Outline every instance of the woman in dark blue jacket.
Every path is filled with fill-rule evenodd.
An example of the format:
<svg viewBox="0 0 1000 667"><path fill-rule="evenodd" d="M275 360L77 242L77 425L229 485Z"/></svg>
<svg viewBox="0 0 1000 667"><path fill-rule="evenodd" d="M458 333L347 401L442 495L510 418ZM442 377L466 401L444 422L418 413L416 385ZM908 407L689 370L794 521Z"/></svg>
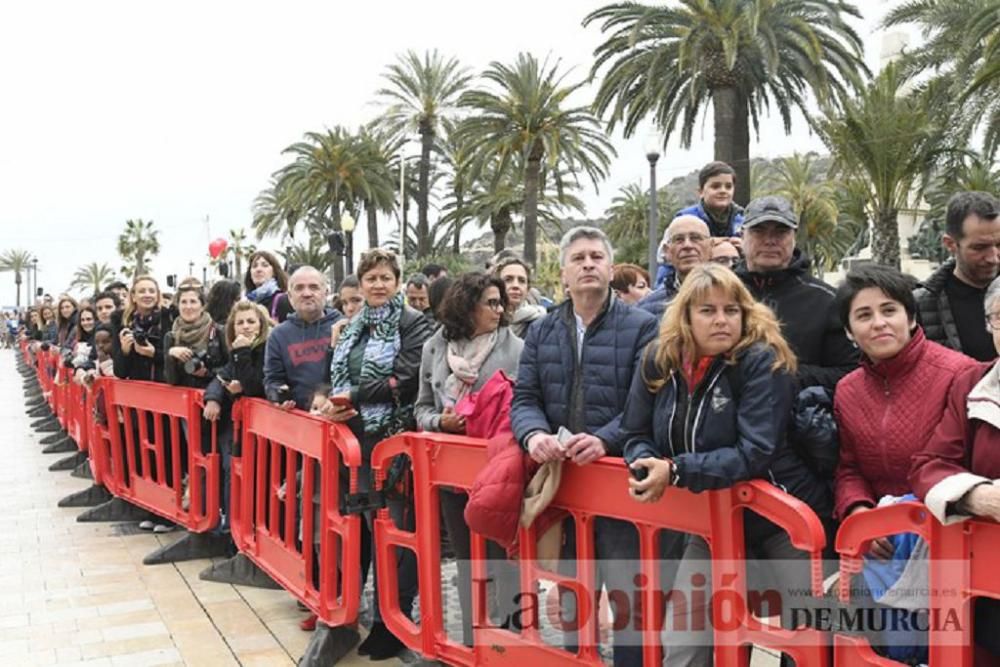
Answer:
<svg viewBox="0 0 1000 667"><path fill-rule="evenodd" d="M812 488L811 473L784 440L793 401L796 361L771 310L755 301L736 275L723 266L707 264L692 270L667 310L657 339L647 347L644 359L634 379L621 424L627 436L624 457L635 473L629 481L631 495L639 502L658 502L667 486L683 487L695 492L729 487L740 481L762 478L790 491ZM811 567L806 554L793 548L786 533L753 514L747 517L748 557L783 560L781 573L768 586L778 591L808 590ZM712 665L712 630L710 605L697 603L698 596L688 596L689 628L705 628L689 631L676 623L676 613L668 613L665 645L665 665ZM710 550L704 539L690 534L683 543L683 554L667 554L668 558L680 556L675 589L685 593L698 573L709 577ZM789 597L782 597L786 608L793 602ZM711 590L706 590L703 600L711 599Z"/></svg>

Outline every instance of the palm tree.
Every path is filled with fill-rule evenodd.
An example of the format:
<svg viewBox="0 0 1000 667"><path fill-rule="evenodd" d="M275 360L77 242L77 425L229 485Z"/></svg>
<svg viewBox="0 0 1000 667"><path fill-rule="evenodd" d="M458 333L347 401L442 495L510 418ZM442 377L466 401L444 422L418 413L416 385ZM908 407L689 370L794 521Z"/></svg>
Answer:
<svg viewBox="0 0 1000 667"><path fill-rule="evenodd" d="M379 122L389 133L404 137L414 131L420 135L421 151L419 170L418 219L417 226L418 256L422 257L430 253L429 209L431 156L442 122L454 114L456 101L473 77L455 58L446 58L436 50L423 53L422 57L413 50L397 57L397 62L389 65L382 77L390 84L376 93L387 104Z"/></svg>
<svg viewBox="0 0 1000 667"><path fill-rule="evenodd" d="M75 273L70 287L80 287L85 293L96 294L102 291L104 285L114 280L114 270L106 263L91 262L78 268Z"/></svg>
<svg viewBox="0 0 1000 667"><path fill-rule="evenodd" d="M300 217L313 225L311 232L325 238L328 234L341 232L340 219L342 205L355 210L357 203L373 196L368 170L371 166L372 154L363 147L359 139L340 126L322 133L306 132L305 140L289 146L282 152L295 156L292 162L276 172L277 189L285 199L285 210L297 213L289 219L293 226ZM334 283L338 285L344 279L343 259L338 256L332 262ZM287 230L289 236L294 235L294 226ZM325 219L329 211L329 223Z"/></svg>
<svg viewBox="0 0 1000 667"><path fill-rule="evenodd" d="M255 199L253 205L253 219L251 226L259 240L269 236L293 236L295 228L300 218L300 213L291 200L287 188L273 176L269 184Z"/></svg>
<svg viewBox="0 0 1000 667"><path fill-rule="evenodd" d="M825 119L818 124L821 135L834 157L834 169L845 182L862 181L867 184L867 209L873 224L872 253L874 261L899 268L900 258L898 211L907 205L915 186L924 182L935 167L938 157L945 153L941 129L927 113L921 95L916 92L907 93L903 91L907 78L896 64L890 62L856 99L846 102L842 112L828 111Z"/></svg>
<svg viewBox="0 0 1000 667"><path fill-rule="evenodd" d="M760 195L779 195L789 200L799 217L796 245L812 260L812 270L818 276L822 276L823 272L835 268L855 239L854 227L840 224L840 213L837 206L836 184L817 169L816 154L811 153L804 155L795 152L792 156L778 159L770 169L770 188L761 191Z"/></svg>
<svg viewBox="0 0 1000 667"><path fill-rule="evenodd" d="M472 154L468 145L460 140L453 127L449 127L449 131L440 152L444 162L448 168L447 188L450 194L450 201L443 208L445 214L439 222L445 226L445 232L452 237L452 254L461 255L461 231L471 217L467 199L470 187L469 172Z"/></svg>
<svg viewBox="0 0 1000 667"><path fill-rule="evenodd" d="M918 86L924 90L932 112L948 119L944 128L952 145L967 145L978 127L985 125L984 144L989 155L993 154L1000 140L1000 105L997 101L1000 90L997 74L995 51L998 33L997 14L1000 4L997 0L910 0L891 9L881 23L884 28L913 25L921 31L921 39L914 49L907 50L900 63L909 75L926 74L930 76ZM960 164L951 164L949 168L959 168Z"/></svg>
<svg viewBox="0 0 1000 667"><path fill-rule="evenodd" d="M256 245L246 243L247 237L246 229L232 229L229 231L230 243L225 253L232 256L234 260L235 278L238 280L243 273L243 260L249 258L256 250Z"/></svg>
<svg viewBox="0 0 1000 667"><path fill-rule="evenodd" d="M482 76L491 87L467 91L458 102L473 112L457 128L458 139L468 143L473 154L470 171L471 177L478 177L495 157L499 163L493 178L498 179L513 161L523 163L524 197L524 226L525 258L531 265L536 261L539 199L546 186L542 181L543 167L550 173L560 170L573 174L585 173L596 189L599 181L606 177L611 157L616 154L596 118L587 106L567 107L567 100L583 83L564 84L565 75L558 73L558 62L550 67L547 61L540 63L533 55L520 53L512 66L493 61Z"/></svg>
<svg viewBox="0 0 1000 667"><path fill-rule="evenodd" d="M677 3L652 6L631 2L612 3L591 13L582 21L585 26L597 21L608 38L596 48L591 77L606 69L593 104L597 113L608 118L609 131L621 122L626 138L650 115L663 136L664 147L679 127L681 146L690 148L695 125L705 106L711 101L715 134L714 158L731 164L737 172L735 200L744 205L750 199L749 124L757 131L760 117L774 105L781 116L786 132L790 132L792 109L798 109L809 119L809 91L825 104L845 99L860 82L859 73L866 72L862 40L844 19L862 17L853 4L839 0L681 0Z"/></svg>
<svg viewBox="0 0 1000 667"><path fill-rule="evenodd" d="M366 154L364 161L367 166L366 171L367 177L371 184L370 195L362 199L367 219L369 248L379 247L378 213L391 214L395 206L395 191L398 180L394 178L390 164L400 151L402 140L388 135L373 124L360 130L359 135L361 148Z"/></svg>
<svg viewBox="0 0 1000 667"><path fill-rule="evenodd" d="M333 260L325 241L322 237L311 235L307 242L295 242L288 246L285 251L281 253L286 267L294 265L298 266L309 265L322 272L329 270L332 264Z"/></svg>
<svg viewBox="0 0 1000 667"><path fill-rule="evenodd" d="M956 192L971 191L1000 192L1000 169L994 168L991 162L978 155L967 155L955 165L942 170L929 183L924 196L928 209L917 233L909 241L909 249L912 256L926 258L939 264L948 258L947 251L940 242L945 229L945 219L948 199Z"/></svg>
<svg viewBox="0 0 1000 667"><path fill-rule="evenodd" d="M640 183L630 183L621 188L604 214L608 221L605 229L615 248L615 260L620 263L633 263L643 266L647 263L650 200L648 188L644 188ZM657 206L659 226L656 238L661 238L664 230L680 207L675 197L665 187L657 191Z"/></svg>
<svg viewBox="0 0 1000 667"><path fill-rule="evenodd" d="M30 252L22 250L6 250L0 257L0 272L4 272L9 271L14 273L16 288L16 307L20 309L21 301L21 294L22 274L28 270L34 258Z"/></svg>
<svg viewBox="0 0 1000 667"><path fill-rule="evenodd" d="M159 231L155 229L153 221L144 221L140 219L131 219L126 221L125 228L118 238L117 250L119 254L125 262L122 271L133 278L149 272L148 257L158 255L160 249L158 235Z"/></svg>

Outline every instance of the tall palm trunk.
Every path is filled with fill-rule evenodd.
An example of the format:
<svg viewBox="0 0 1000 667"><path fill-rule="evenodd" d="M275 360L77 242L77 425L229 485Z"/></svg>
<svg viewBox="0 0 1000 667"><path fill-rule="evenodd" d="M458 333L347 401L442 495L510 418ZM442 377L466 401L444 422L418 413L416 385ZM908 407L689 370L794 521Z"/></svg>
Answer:
<svg viewBox="0 0 1000 667"><path fill-rule="evenodd" d="M714 148L714 159L730 164L736 170L734 201L744 206L750 201L749 114L745 97L733 85L713 88L712 95L715 137Z"/></svg>
<svg viewBox="0 0 1000 667"><path fill-rule="evenodd" d="M886 265L896 268L900 268L900 247L898 223L898 208L880 209L876 215L873 237L871 244L873 260L877 263Z"/></svg>
<svg viewBox="0 0 1000 667"><path fill-rule="evenodd" d="M523 209L524 258L530 266L536 266L537 248L537 236L538 222L537 217L540 181L541 161L544 154L544 145L540 140L536 140L526 161L525 177L524 210Z"/></svg>
<svg viewBox="0 0 1000 667"><path fill-rule="evenodd" d="M511 212L509 206L504 206L497 211L491 214L490 219L491 228L494 234L494 253L498 253L506 248L506 237L512 226Z"/></svg>
<svg viewBox="0 0 1000 667"><path fill-rule="evenodd" d="M342 232L340 219L339 196L339 184L335 184L332 189L331 204L332 231L337 232ZM344 279L344 273L343 256L338 253L331 255L332 263L332 276L333 278L332 289L336 289Z"/></svg>
<svg viewBox="0 0 1000 667"><path fill-rule="evenodd" d="M434 139L434 131L428 120L422 119L420 123L419 131L421 139L421 157L419 169L419 182L417 236L417 257L425 257L431 253L431 244L428 215L429 201L429 185L430 157Z"/></svg>
<svg viewBox="0 0 1000 667"><path fill-rule="evenodd" d="M19 309L21 305L21 291L22 279L20 271L15 271L16 295L16 307Z"/></svg>
<svg viewBox="0 0 1000 667"><path fill-rule="evenodd" d="M460 235L464 220L464 189L460 186L456 186L454 194L456 203L455 208L455 221L454 221L452 250L455 255L461 255L461 244Z"/></svg>
<svg viewBox="0 0 1000 667"><path fill-rule="evenodd" d="M366 207L369 248L379 247L377 219L377 210L372 202L368 202Z"/></svg>

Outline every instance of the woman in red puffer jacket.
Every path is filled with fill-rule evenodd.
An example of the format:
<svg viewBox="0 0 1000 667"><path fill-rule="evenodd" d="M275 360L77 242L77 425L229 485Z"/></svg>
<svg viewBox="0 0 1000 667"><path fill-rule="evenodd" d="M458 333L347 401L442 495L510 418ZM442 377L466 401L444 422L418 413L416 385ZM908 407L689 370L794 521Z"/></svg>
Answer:
<svg viewBox="0 0 1000 667"><path fill-rule="evenodd" d="M837 299L842 323L846 323L847 334L862 351L861 366L840 380L836 388L834 407L840 434L840 461L835 477L835 516L841 520L854 513L875 507L883 496L901 496L912 491L907 478L913 456L922 449L942 417L950 390L957 376L977 363L973 359L926 339L915 319L916 308L909 279L894 269L869 264L850 271L838 288ZM891 555L891 545L884 539L873 542L872 553L884 557Z"/></svg>

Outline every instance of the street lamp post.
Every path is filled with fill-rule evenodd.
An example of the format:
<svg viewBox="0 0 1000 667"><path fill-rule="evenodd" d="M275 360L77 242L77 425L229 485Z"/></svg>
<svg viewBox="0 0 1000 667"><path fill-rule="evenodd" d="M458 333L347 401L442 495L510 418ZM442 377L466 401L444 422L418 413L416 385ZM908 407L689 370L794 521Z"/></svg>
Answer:
<svg viewBox="0 0 1000 667"><path fill-rule="evenodd" d="M648 261L650 280L655 282L658 265L658 226L658 213L656 179L656 164L660 156L659 136L655 133L650 136L646 150L646 156L650 166L650 182L648 228Z"/></svg>
<svg viewBox="0 0 1000 667"><path fill-rule="evenodd" d="M346 271L347 274L351 274L354 272L353 263L353 232L356 226L356 220L348 210L341 217L341 228L345 235Z"/></svg>
<svg viewBox="0 0 1000 667"><path fill-rule="evenodd" d="M33 291L32 295L32 299L35 299L34 293L37 292L38 285L37 274L38 259L33 257L32 264L32 268L33 280L32 289Z"/></svg>

